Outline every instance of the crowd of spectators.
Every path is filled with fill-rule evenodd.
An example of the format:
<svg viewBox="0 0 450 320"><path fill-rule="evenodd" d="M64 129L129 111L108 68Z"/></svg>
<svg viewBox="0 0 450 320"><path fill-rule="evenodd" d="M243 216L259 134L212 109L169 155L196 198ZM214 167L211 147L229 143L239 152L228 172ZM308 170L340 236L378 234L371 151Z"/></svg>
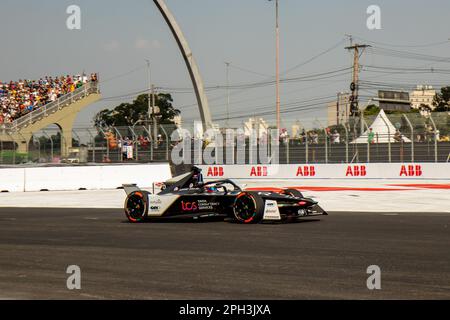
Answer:
<svg viewBox="0 0 450 320"><path fill-rule="evenodd" d="M109 150L120 150L122 156L122 160L133 160L137 150L142 151L148 151L152 146L152 140L147 136L141 135L135 138L136 139L125 136L119 139L112 131L108 131L104 134L107 141ZM158 134L155 142L157 147L163 144L163 138L161 134ZM109 162L107 158L103 158L103 162Z"/></svg>
<svg viewBox="0 0 450 320"><path fill-rule="evenodd" d="M14 120L55 100L64 95L74 91L85 84L90 81L97 82L97 74L84 75L53 77L49 76L36 80L22 80L6 82L0 81L0 124L13 122Z"/></svg>

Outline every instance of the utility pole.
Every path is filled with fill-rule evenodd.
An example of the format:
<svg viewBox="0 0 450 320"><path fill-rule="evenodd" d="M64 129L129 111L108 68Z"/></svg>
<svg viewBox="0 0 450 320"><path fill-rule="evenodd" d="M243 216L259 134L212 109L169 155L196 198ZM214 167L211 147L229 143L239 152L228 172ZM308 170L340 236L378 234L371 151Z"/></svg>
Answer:
<svg viewBox="0 0 450 320"><path fill-rule="evenodd" d="M355 117L359 114L361 121L361 130L363 134L363 112L359 108L359 77L360 67L359 60L363 50L366 48L371 47L370 45L363 45L357 44L353 45L352 40L350 36L351 46L344 48L348 50L353 50L354 55L353 62L353 69L352 82L350 88L352 92L350 99L351 104L350 105L351 114Z"/></svg>
<svg viewBox="0 0 450 320"><path fill-rule="evenodd" d="M227 89L227 105L226 109L227 115L226 126L229 127L229 116L230 116L229 112L230 98L229 81L229 68L231 63L229 62L225 62L226 66L226 79L227 85L226 83Z"/></svg>
<svg viewBox="0 0 450 320"><path fill-rule="evenodd" d="M275 0L276 4L276 115L277 129L280 130L280 125L281 121L280 116L280 72L279 61L280 49L279 51L280 45L280 38L279 17L279 0ZM268 0L271 1L273 0Z"/></svg>
<svg viewBox="0 0 450 320"><path fill-rule="evenodd" d="M341 93L338 93L337 96L337 103L336 107L337 115L337 120L336 122L338 127L340 124L340 101Z"/></svg>
<svg viewBox="0 0 450 320"><path fill-rule="evenodd" d="M280 121L281 123L280 114L280 77L279 56L279 44L280 40L279 27L279 2L280 1L276 0L276 98L277 120L277 129L280 130Z"/></svg>

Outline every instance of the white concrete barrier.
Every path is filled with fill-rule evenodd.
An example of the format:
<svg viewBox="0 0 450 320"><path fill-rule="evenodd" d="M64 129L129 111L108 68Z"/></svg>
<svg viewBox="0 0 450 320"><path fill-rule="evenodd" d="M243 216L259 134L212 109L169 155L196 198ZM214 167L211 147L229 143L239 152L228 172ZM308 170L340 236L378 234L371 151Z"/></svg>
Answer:
<svg viewBox="0 0 450 320"><path fill-rule="evenodd" d="M9 169L0 169L0 192L23 192L25 188L25 184L24 169L7 168Z"/></svg>
<svg viewBox="0 0 450 320"><path fill-rule="evenodd" d="M172 177L169 164L149 164L151 165L127 166L105 166L101 167L101 177L99 181L100 183L99 189L108 189L120 187L123 184L130 184L134 183L145 188L152 187L153 183L166 181Z"/></svg>
<svg viewBox="0 0 450 320"><path fill-rule="evenodd" d="M83 188L88 189L99 189L100 167L55 167L51 168L25 168L25 192L34 191L39 191L44 190L55 191L78 190Z"/></svg>
<svg viewBox="0 0 450 320"><path fill-rule="evenodd" d="M441 180L450 180L450 163L416 163L412 164L394 163L374 163L372 164L309 164L287 165L234 165L212 166L200 166L203 170L204 177L208 179L226 178L237 179L348 179L393 179L397 180L408 179L430 180L434 179Z"/></svg>
<svg viewBox="0 0 450 320"><path fill-rule="evenodd" d="M168 163L161 164L129 165L89 166L57 167L25 168L8 168L0 169L0 191L17 192L23 192L47 190L52 191L64 191L84 189L88 190L115 189L121 187L122 184L135 183L143 187L150 187L156 182L164 181L171 178L171 171Z"/></svg>

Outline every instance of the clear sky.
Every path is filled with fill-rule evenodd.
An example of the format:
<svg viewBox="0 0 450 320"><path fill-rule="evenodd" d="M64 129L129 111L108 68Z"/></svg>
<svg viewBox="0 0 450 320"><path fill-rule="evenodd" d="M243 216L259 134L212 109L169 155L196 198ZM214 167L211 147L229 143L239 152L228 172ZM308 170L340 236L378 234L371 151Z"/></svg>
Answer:
<svg viewBox="0 0 450 320"><path fill-rule="evenodd" d="M103 100L82 112L77 121L78 127L90 125L94 114L104 108L113 107L123 101L132 101L134 93L145 90L148 85L145 59L151 60L152 79L157 87L172 88L175 106L181 110L185 121L199 119L191 84L182 57L168 28L152 0L119 1L115 0L2 0L0 14L1 43L0 66L0 80L36 79L46 75L54 75L99 72L102 82ZM344 36L352 33L357 41L389 49L387 57L379 49L369 50L362 56L362 65L390 67L450 69L450 62L433 61L421 56L405 60L410 54L401 53L403 60L392 56L394 50L450 58L450 43L440 43L450 38L450 0L370 0L314 1L280 0L281 46L281 71L301 65L282 76L291 79L317 74L326 74L318 79L308 78L304 81L293 80L281 86L282 111L299 110L282 114L283 125L287 127L296 119L306 124L317 120L325 122L326 103L340 91L348 90L351 75L346 71L328 74L351 66L352 56L343 48L349 43ZM165 0L182 28L194 53L207 87L224 86L226 82L225 61L231 62L230 77L232 86L271 80L275 72L274 2L262 0ZM275 117L271 113L275 108L275 86L266 86L255 89L231 89L231 117L263 113L270 123ZM407 73L400 71L389 75L385 69L361 72L362 80L409 85L418 83L450 84L449 74ZM215 119L225 118L226 112L226 89L208 90L212 114ZM367 7L373 3L381 7L382 30L369 31L366 25ZM81 6L81 30L67 30L66 25L66 8L73 4ZM333 47L329 52L306 64L309 59ZM361 91L363 98L374 94L375 90ZM243 119L233 119L232 123L239 124Z"/></svg>

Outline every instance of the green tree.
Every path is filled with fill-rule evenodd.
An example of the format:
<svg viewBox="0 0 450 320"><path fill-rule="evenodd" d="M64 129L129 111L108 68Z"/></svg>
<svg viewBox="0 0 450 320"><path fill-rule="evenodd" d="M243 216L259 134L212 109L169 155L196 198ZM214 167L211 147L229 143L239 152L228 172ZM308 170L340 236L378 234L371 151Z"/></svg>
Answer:
<svg viewBox="0 0 450 320"><path fill-rule="evenodd" d="M116 126L133 126L138 120L146 120L148 117L148 94L141 94L131 103L123 103L117 106L113 110L107 109L103 110L97 113L94 118L95 127ZM155 95L155 105L160 108L159 121L160 124L173 124L175 116L179 115L180 111L174 108L172 104L173 100L170 94L164 94L160 93L160 94Z"/></svg>
<svg viewBox="0 0 450 320"><path fill-rule="evenodd" d="M378 115L380 111L380 108L377 106L372 104L372 105L367 106L367 107L364 111L364 116L369 116Z"/></svg>
<svg viewBox="0 0 450 320"><path fill-rule="evenodd" d="M433 104L436 108L435 111L440 112L444 112L449 110L450 102L450 86L449 86L441 88L441 93L437 93L434 99Z"/></svg>

